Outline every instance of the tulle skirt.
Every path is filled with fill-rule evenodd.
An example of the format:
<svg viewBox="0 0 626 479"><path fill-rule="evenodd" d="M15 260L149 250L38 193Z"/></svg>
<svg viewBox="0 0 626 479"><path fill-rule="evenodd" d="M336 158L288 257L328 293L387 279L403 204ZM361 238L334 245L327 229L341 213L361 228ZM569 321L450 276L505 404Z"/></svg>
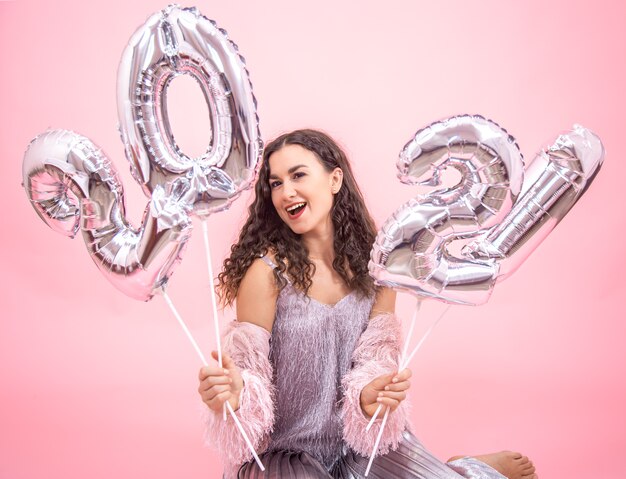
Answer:
<svg viewBox="0 0 626 479"><path fill-rule="evenodd" d="M507 479L487 464L468 456L448 463L443 463L426 450L416 437L408 431L405 431L399 447L385 455L376 457L367 479L389 479L394 478L407 479ZM329 472L322 464L306 452L276 451L266 453L260 456L266 470L262 472L254 461L245 464L239 469L238 479L276 479L280 478L315 479L364 479L369 458L358 455L348 449L337 461Z"/></svg>

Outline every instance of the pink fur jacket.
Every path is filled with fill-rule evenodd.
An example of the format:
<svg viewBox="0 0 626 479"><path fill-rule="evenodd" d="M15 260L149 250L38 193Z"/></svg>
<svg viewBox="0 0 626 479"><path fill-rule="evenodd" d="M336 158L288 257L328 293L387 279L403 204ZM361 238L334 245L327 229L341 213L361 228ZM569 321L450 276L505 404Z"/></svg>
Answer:
<svg viewBox="0 0 626 479"><path fill-rule="evenodd" d="M401 328L398 318L392 314L383 314L370 319L367 328L361 335L352 356L352 368L342 379L343 396L342 409L344 442L353 450L364 457L370 455L381 425L383 415L381 413L370 431L365 432L369 419L364 416L360 406L360 391L376 377L397 370L400 351ZM274 421L274 386L272 382L272 366L269 360L269 345L270 333L258 326L244 322L233 321L227 326L224 337L223 349L241 369L244 385L240 399L240 407L236 412L257 453L261 454L268 448ZM225 469L225 478L235 478L239 465L254 459L232 418L224 422L222 416L205 407L206 442L220 451ZM408 407L406 399L389 417L379 445L378 454L384 454L398 446L403 430L407 427Z"/></svg>

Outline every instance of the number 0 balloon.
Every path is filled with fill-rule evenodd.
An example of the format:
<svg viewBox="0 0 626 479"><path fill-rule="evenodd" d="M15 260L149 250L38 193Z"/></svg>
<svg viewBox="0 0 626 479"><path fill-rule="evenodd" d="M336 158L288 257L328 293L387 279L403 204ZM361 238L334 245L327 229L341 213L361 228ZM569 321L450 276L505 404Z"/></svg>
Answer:
<svg viewBox="0 0 626 479"><path fill-rule="evenodd" d="M148 195L158 186L183 176L191 182L188 197L195 213L202 215L225 209L253 180L263 144L259 132L256 104L244 59L238 52L238 48L214 22L199 14L195 8L183 9L171 6L154 15L133 35L122 57L118 75L118 113L120 120L120 130L133 175ZM182 74L190 75L198 82L209 106L212 128L212 132L207 132L208 150L198 158L190 158L177 147L168 122L166 103L167 87L175 77Z"/></svg>
<svg viewBox="0 0 626 479"><path fill-rule="evenodd" d="M590 131L578 125L569 133L559 136L553 145L540 153L526 172L527 180L523 183L524 166L521 154L514 139L495 123L482 117L463 115L434 123L419 131L402 151L397 165L399 178L403 183L434 186L440 185L442 171L451 166L461 174L461 180L452 188L440 188L426 195L419 195L399 208L383 225L374 244L369 269L377 283L419 295L459 304L481 304L487 301L496 282L505 278L517 269L569 211L591 183L603 160L604 150L600 139ZM458 255L451 244L458 240L469 241Z"/></svg>
<svg viewBox="0 0 626 479"><path fill-rule="evenodd" d="M106 155L88 139L70 131L56 130L45 132L32 141L25 154L23 165L23 182L32 205L44 222L57 231L73 238L80 229L90 255L107 279L123 292L137 299L148 300L168 281L191 233L188 211L203 216L227 208L234 199L252 183L262 150L255 100L245 63L236 46L214 22L199 14L196 9L171 6L151 16L133 36L123 54L118 73L118 108L120 131L133 176L151 199L139 230L131 227L125 217L124 194L117 172ZM168 86L175 77L186 73L198 81L209 107L212 128L207 133L207 151L198 158L189 158L176 145L168 120L166 96Z"/></svg>

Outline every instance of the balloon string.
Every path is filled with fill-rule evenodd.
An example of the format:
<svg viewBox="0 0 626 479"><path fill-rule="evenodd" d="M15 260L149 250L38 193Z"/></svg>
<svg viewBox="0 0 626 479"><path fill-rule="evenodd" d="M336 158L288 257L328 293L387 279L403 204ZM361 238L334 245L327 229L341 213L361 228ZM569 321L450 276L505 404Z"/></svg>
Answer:
<svg viewBox="0 0 626 479"><path fill-rule="evenodd" d="M450 303L447 306L434 323L430 327L408 357L401 366L400 370L406 368L413 358L425 340L444 316L450 308ZM384 429L390 409L387 408L379 431L368 464L365 474L365 477L367 477L374 459L377 453L378 448Z"/></svg>
<svg viewBox="0 0 626 479"><path fill-rule="evenodd" d="M173 303L165 291L163 291L163 296L165 299L172 312L178 321L194 348L201 360L204 366L208 365L206 359L184 321L176 309ZM237 426L249 449L252 453L256 462L261 470L264 471L265 469L255 450L232 407L228 401L226 401L225 405L233 418Z"/></svg>
<svg viewBox="0 0 626 479"><path fill-rule="evenodd" d="M202 217L202 224L204 244L207 261L210 289L210 293L212 305L215 334L217 344L218 360L219 367L223 367L219 324L218 320L217 305L215 294L215 289L213 283L213 277L212 259L210 250L210 246L208 234L208 229L206 219ZM224 405L223 412L223 420L226 421L227 417L226 407Z"/></svg>
<svg viewBox="0 0 626 479"><path fill-rule="evenodd" d="M421 307L421 301L418 297L407 336L406 336L402 354L398 364L401 365L403 360L406 356L413 332L416 321L417 315ZM369 431L372 426L377 418L382 409L383 405L379 404L374 414L366 427L366 431ZM400 370L404 368L400 368Z"/></svg>

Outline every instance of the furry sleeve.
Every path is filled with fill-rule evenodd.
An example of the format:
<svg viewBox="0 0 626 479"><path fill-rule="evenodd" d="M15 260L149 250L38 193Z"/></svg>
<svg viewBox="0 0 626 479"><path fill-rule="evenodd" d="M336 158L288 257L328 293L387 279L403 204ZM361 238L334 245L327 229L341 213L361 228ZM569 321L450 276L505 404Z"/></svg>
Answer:
<svg viewBox="0 0 626 479"><path fill-rule="evenodd" d="M360 395L362 388L378 376L397 371L401 345L401 326L397 317L393 314L382 314L370 319L367 327L360 337L352 357L352 369L342 378L342 384L344 395L342 407L343 425L343 437L348 446L362 456L370 456L382 422L383 414L380 414L370 430L366 432L366 427L369 421L361 409L360 402ZM402 439L402 433L407 426L408 407L405 399L394 412L390 412L378 449L378 454L384 454L396 448Z"/></svg>
<svg viewBox="0 0 626 479"><path fill-rule="evenodd" d="M244 383L240 399L240 406L236 413L257 453L261 454L268 446L269 435L274 425L274 387L272 382L273 372L269 357L269 345L270 333L263 328L247 322L240 322L236 320L227 325L223 341L223 349L240 369ZM204 416L206 428L205 437L206 442L218 450L225 466L225 473L235 471L237 467L254 458L233 419L229 415L224 423L222 412L217 413L206 407Z"/></svg>

